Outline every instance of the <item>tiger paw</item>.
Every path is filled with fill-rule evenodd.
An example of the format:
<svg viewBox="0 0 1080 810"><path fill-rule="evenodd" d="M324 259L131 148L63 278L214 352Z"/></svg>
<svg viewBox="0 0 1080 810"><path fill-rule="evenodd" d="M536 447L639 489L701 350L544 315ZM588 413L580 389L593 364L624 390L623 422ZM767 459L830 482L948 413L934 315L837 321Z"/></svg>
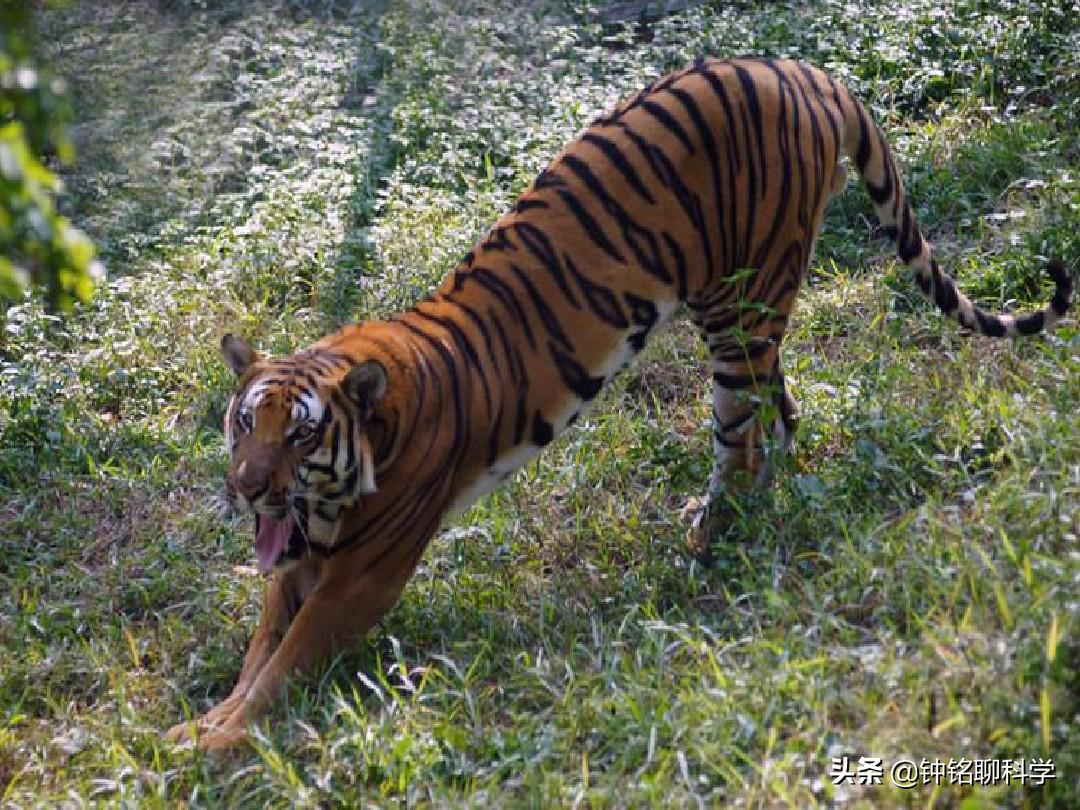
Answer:
<svg viewBox="0 0 1080 810"><path fill-rule="evenodd" d="M225 729L239 729L242 734L244 728L243 715L241 711L244 696L234 694L218 704L201 716L175 725L166 732L166 740L173 743L185 745L195 745L201 749L223 748L224 736L221 740L217 739Z"/></svg>
<svg viewBox="0 0 1080 810"><path fill-rule="evenodd" d="M248 736L244 725L227 725L227 726L209 730L204 734L198 737L196 744L199 749L210 752L221 752L236 749L248 743Z"/></svg>
<svg viewBox="0 0 1080 810"><path fill-rule="evenodd" d="M716 510L710 508L710 499L704 496L696 496L689 499L681 511L682 520L688 525L686 540L687 551L703 565L710 565L712 561L712 553L711 544L713 537L714 520L713 514Z"/></svg>
<svg viewBox="0 0 1080 810"><path fill-rule="evenodd" d="M165 737L166 741L175 744L187 744L192 742L197 734L197 721L186 721L174 725L166 732Z"/></svg>
<svg viewBox="0 0 1080 810"><path fill-rule="evenodd" d="M245 727L240 723L229 722L220 726L207 725L202 717L198 719L174 725L165 735L168 742L187 747L195 747L204 751L221 751L238 747L248 741Z"/></svg>
<svg viewBox="0 0 1080 810"><path fill-rule="evenodd" d="M686 544L688 551L703 565L712 567L716 563L715 550L718 543L738 536L736 527L742 510L743 496L733 496L729 494L720 493L712 496L693 497L689 500L682 510L683 519L688 524Z"/></svg>

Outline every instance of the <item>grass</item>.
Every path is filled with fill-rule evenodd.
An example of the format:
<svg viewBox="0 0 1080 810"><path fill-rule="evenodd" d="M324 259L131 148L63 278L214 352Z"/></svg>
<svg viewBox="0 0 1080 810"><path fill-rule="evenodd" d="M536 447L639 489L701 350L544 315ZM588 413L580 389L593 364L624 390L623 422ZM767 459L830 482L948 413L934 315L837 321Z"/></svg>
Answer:
<svg viewBox="0 0 1080 810"><path fill-rule="evenodd" d="M368 639L289 694L248 751L220 761L165 745L162 730L228 693L256 617L263 584L252 572L249 522L220 517L217 496L225 469L219 422L232 379L215 352L223 331L244 331L269 351L290 352L346 320L390 313L431 287L566 141L619 96L700 53L797 55L828 67L867 99L890 135L927 233L966 289L989 306L1019 308L1045 299L1036 254L1080 264L1075 5L1032 0L884 3L712 3L643 22L614 22L612 9L556 3L430 3L425 0L381 4L188 2L115 6L79 2L43 16L48 55L77 91L79 162L69 178L68 213L98 241L113 279L92 304L61 323L30 301L7 310L0 365L0 798L3 806L507 806L1072 807L1080 790L1078 535L1080 492L1080 335L1073 320L1048 337L1005 343L963 337L923 301L874 228L866 195L854 187L833 204L784 352L803 415L796 456L742 514L707 570L684 555L681 506L706 485L710 455L704 350L686 322L663 331L583 423L437 537L401 602ZM828 764L839 757L1053 758L1058 776L1043 786L833 786Z"/></svg>

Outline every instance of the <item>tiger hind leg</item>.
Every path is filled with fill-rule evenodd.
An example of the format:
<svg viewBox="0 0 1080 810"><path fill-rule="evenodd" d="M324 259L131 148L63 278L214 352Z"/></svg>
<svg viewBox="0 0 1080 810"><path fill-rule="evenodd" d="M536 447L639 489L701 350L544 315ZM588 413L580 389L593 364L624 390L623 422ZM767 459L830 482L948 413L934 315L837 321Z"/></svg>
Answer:
<svg viewBox="0 0 1080 810"><path fill-rule="evenodd" d="M711 544L726 532L735 519L740 499L756 489L767 487L771 482L778 457L791 452L798 423L798 407L786 384L779 360L779 349L786 317L775 317L765 324L764 335L736 341L730 334L719 338L706 334L712 358L713 393L712 400L712 425L714 457L708 492L705 497L692 499L683 512L690 522L688 545L691 552L704 562L710 559Z"/></svg>

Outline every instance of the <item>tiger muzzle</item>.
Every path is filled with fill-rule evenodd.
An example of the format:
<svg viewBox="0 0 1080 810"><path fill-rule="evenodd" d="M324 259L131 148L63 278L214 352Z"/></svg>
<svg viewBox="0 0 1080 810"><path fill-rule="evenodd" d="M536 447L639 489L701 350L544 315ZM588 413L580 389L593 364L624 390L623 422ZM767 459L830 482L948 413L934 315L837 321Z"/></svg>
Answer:
<svg viewBox="0 0 1080 810"><path fill-rule="evenodd" d="M268 471L258 469L258 465L253 464L248 460L241 460L231 475L232 482L236 492L249 502L254 502L269 491L270 485L270 476Z"/></svg>
<svg viewBox="0 0 1080 810"><path fill-rule="evenodd" d="M271 448L255 446L246 448L247 452L240 453L241 458L233 462L228 475L229 487L235 492L242 507L249 506L259 512L270 514L285 513L288 504L287 487L280 486L278 471L281 461L280 453Z"/></svg>

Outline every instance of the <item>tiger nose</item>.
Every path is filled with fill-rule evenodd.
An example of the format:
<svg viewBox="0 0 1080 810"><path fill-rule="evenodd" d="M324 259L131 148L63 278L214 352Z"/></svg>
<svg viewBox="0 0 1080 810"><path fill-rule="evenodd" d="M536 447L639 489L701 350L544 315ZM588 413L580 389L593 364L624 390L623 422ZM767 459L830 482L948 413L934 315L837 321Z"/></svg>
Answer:
<svg viewBox="0 0 1080 810"><path fill-rule="evenodd" d="M246 460L242 460L236 469L234 479L236 488L240 494L250 501L259 496L266 488L265 478Z"/></svg>

